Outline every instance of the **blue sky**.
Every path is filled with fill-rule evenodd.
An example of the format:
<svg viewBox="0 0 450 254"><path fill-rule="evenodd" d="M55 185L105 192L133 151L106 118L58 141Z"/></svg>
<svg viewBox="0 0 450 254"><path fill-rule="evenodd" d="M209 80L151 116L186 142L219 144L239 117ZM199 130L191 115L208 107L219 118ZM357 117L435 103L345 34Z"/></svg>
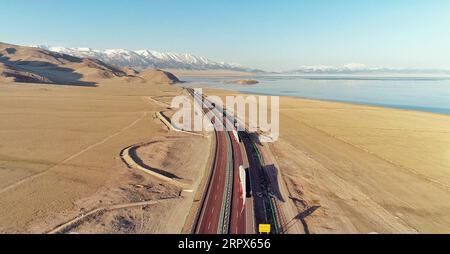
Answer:
<svg viewBox="0 0 450 254"><path fill-rule="evenodd" d="M188 52L218 60L241 63L248 66L272 70L294 69L302 65L343 65L349 63L361 63L371 66L434 68L450 68L450 1L444 0L276 0L269 1L263 0L126 0L80 0L76 1L62 0L0 0L0 41L24 45L37 44L47 44L59 46L104 48L151 49L161 51Z"/></svg>

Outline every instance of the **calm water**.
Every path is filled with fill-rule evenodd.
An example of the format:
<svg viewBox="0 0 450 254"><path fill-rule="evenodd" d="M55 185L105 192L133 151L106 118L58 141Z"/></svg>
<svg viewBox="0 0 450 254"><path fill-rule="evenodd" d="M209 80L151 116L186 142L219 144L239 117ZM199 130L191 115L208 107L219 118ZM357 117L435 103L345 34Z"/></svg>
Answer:
<svg viewBox="0 0 450 254"><path fill-rule="evenodd" d="M208 87L230 89L242 92L284 96L292 96L306 98L347 102L379 106L424 111L445 114L450 114L450 78L387 78L383 77L373 78L351 77L312 77L290 76L255 76L251 77L192 77L182 79L188 82L182 85L194 87ZM256 79L262 83L255 85L241 85L227 84L224 82L237 79Z"/></svg>

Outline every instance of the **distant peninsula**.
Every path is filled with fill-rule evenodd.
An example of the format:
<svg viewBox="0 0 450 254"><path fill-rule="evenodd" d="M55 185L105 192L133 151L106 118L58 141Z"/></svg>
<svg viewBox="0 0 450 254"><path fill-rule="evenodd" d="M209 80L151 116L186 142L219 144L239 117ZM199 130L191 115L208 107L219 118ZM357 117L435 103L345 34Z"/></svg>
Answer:
<svg viewBox="0 0 450 254"><path fill-rule="evenodd" d="M247 80L237 80L227 81L224 83L231 84L248 85L260 84L259 83L259 81L250 79L245 79Z"/></svg>

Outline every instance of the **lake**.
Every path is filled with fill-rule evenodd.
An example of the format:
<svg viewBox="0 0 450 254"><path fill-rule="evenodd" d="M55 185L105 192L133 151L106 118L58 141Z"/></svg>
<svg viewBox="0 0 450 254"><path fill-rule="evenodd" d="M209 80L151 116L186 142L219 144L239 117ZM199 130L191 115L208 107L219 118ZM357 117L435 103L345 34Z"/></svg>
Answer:
<svg viewBox="0 0 450 254"><path fill-rule="evenodd" d="M269 75L259 75L257 76L235 77L186 77L182 79L187 82L182 85L192 87L206 87L228 89L248 93L296 97L303 98L335 101L387 107L423 111L444 114L450 114L450 78L446 77L380 77L328 76L309 76ZM235 79L257 79L260 83L256 85L240 85L225 83Z"/></svg>

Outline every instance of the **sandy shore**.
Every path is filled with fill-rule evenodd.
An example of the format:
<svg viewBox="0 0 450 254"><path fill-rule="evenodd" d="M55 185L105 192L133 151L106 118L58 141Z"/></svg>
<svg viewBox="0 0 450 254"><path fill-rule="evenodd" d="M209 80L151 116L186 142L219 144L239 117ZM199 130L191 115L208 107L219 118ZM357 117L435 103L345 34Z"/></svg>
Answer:
<svg viewBox="0 0 450 254"><path fill-rule="evenodd" d="M285 182L301 216L304 220L310 233L398 233L402 232L439 233L450 232L450 153L450 116L427 113L341 103L282 97L280 101L280 123L281 133L279 141L269 145ZM231 92L206 89L207 93L222 96Z"/></svg>

